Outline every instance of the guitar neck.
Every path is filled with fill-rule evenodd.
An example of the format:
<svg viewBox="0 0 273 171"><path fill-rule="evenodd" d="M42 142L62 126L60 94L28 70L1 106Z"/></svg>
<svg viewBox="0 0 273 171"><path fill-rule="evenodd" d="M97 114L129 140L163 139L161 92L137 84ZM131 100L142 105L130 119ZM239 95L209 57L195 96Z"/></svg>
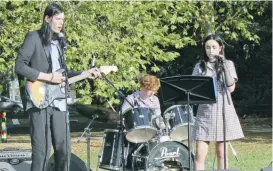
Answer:
<svg viewBox="0 0 273 171"><path fill-rule="evenodd" d="M80 75L82 74L75 76L68 79L68 83L71 84L84 79L88 77L85 75Z"/></svg>
<svg viewBox="0 0 273 171"><path fill-rule="evenodd" d="M88 72L83 72L82 74L72 77L68 79L68 83L71 84L84 79L89 78L87 77L91 78L90 75L90 73ZM105 75L111 72L112 71L116 72L118 70L116 66L101 66L99 69L101 73L102 71ZM92 78L94 79L93 75Z"/></svg>

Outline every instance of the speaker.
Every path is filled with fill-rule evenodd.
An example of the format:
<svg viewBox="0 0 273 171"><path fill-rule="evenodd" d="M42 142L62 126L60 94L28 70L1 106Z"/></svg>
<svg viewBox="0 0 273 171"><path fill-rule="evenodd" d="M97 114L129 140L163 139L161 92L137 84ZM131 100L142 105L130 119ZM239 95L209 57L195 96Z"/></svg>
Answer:
<svg viewBox="0 0 273 171"><path fill-rule="evenodd" d="M70 167L70 171L91 171L89 170L91 169L87 170L85 163L78 157L72 153L71 152ZM54 159L54 155L52 155L49 160L47 168L47 171L55 171L54 167L55 167Z"/></svg>
<svg viewBox="0 0 273 171"><path fill-rule="evenodd" d="M9 148L9 149L0 150L0 171L30 171L31 165L31 150L22 150Z"/></svg>
<svg viewBox="0 0 273 171"><path fill-rule="evenodd" d="M272 171L273 169L272 167L268 167L261 169L261 171Z"/></svg>

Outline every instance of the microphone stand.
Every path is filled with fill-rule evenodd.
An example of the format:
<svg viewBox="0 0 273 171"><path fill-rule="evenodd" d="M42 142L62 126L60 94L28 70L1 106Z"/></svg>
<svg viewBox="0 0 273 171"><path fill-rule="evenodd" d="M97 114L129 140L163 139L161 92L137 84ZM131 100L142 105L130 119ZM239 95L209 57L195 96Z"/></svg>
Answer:
<svg viewBox="0 0 273 171"><path fill-rule="evenodd" d="M186 92L187 96L187 105L188 121L188 128L187 126L188 132L188 146L189 162L189 170L192 171L193 171L192 160L191 151L192 147L191 149L192 145L191 147L192 140L191 133L191 126L190 122L191 124L190 120L192 120L189 109L190 106L189 101L189 95L192 93L189 91Z"/></svg>
<svg viewBox="0 0 273 171"><path fill-rule="evenodd" d="M124 134L123 119L121 112L120 115L120 119L119 123L120 127L120 132L122 136L121 137L122 154L121 157L122 155L122 171L125 171L125 165L124 167L125 162L124 155ZM112 86L115 90L115 91L119 93L120 97L122 97L133 109L134 107L134 105L127 99L126 98L124 94L120 91L118 89L112 82L112 81L109 80L104 73L101 72L101 75L103 79L104 80Z"/></svg>
<svg viewBox="0 0 273 171"><path fill-rule="evenodd" d="M67 171L71 170L70 169L70 130L69 126L70 128L69 114L67 102L68 92L68 85L69 87L68 79L67 68L65 63L64 52L64 48L62 44L61 46L61 55L60 59L61 59L62 66L64 69L64 73L63 73L66 79L65 80L65 87L64 85L65 91L65 98L66 116L65 120L66 124L66 141L67 157Z"/></svg>
<svg viewBox="0 0 273 171"><path fill-rule="evenodd" d="M84 131L80 137L78 137L77 143L80 143L81 140L84 135L85 134L86 134L87 146L87 166L86 164L87 171L92 171L91 167L90 169L91 163L90 159L91 159L90 155L91 149L91 132L92 128L89 128L94 120L99 117L97 116L99 115L93 115L92 119L89 123L88 125L84 130Z"/></svg>
<svg viewBox="0 0 273 171"><path fill-rule="evenodd" d="M223 135L224 141L223 139L224 143L224 169L228 168L227 167L227 161L226 157L227 159L226 152L226 125L225 120L226 122L225 115L226 117L225 110L225 100L224 93L226 94L229 106L231 104L229 95L228 94L227 88L225 80L224 65L223 67L224 63L221 59L219 63L220 64L221 74L221 78L220 78L222 90L223 102L222 109L223 125Z"/></svg>

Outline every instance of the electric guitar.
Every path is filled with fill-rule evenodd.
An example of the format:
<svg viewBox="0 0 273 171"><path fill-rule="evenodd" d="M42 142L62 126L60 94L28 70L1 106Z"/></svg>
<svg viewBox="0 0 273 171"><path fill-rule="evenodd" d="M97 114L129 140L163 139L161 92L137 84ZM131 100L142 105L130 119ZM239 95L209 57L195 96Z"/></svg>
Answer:
<svg viewBox="0 0 273 171"><path fill-rule="evenodd" d="M29 81L26 82L26 90L31 100L35 107L40 108L40 109L45 108L51 104L55 99L64 99L66 98L64 90L62 88L61 84L57 84L45 82L37 80L33 82ZM71 84L84 79L90 77L90 73L82 73L82 74L69 78L68 79L68 84ZM112 71L116 73L118 69L117 66L102 66L98 69L106 75ZM61 72L61 73L65 70L59 70L55 72Z"/></svg>

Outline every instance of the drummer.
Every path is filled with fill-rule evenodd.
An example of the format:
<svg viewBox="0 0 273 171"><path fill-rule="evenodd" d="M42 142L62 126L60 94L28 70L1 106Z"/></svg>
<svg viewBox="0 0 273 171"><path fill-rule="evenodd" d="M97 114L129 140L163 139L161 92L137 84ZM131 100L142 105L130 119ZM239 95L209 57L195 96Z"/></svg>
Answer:
<svg viewBox="0 0 273 171"><path fill-rule="evenodd" d="M150 75L145 75L141 77L139 81L140 85L140 90L135 92L132 94L127 96L126 98L134 107L135 108L149 108L153 111L154 115L153 117L155 120L156 126L160 129L165 129L165 124L161 115L160 103L158 97L154 94L156 94L159 88L159 80L156 76ZM124 102L122 106L121 111L123 113L133 107L129 104L125 99Z"/></svg>

